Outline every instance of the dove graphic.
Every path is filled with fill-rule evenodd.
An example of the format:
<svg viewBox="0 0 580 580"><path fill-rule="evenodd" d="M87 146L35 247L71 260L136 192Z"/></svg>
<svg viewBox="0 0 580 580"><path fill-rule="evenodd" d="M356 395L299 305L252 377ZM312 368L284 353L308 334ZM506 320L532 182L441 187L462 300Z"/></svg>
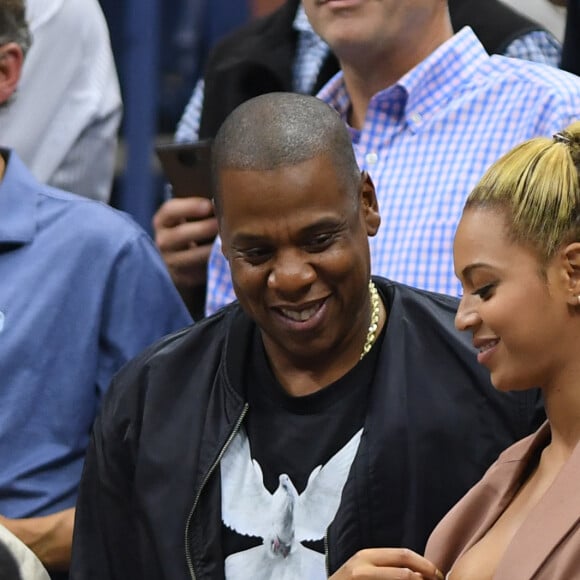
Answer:
<svg viewBox="0 0 580 580"><path fill-rule="evenodd" d="M299 495L288 474L280 474L278 488L272 494L264 487L262 470L258 462L252 459L246 432L241 428L220 462L222 494L222 519L224 524L239 534L259 537L263 539L262 545L227 556L225 563L226 580L298 580L326 580L324 556L302 545L305 540L314 541L323 539L338 510L342 492L361 439L362 429L323 466L317 466L310 475L305 490Z"/></svg>

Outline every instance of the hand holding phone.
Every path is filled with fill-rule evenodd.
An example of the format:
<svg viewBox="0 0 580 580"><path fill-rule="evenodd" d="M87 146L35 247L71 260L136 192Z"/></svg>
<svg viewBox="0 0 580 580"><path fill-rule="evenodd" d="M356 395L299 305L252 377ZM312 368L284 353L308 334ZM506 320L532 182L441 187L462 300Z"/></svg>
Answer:
<svg viewBox="0 0 580 580"><path fill-rule="evenodd" d="M198 321L203 315L205 296L205 284L207 272L207 263L213 241L217 233L217 221L213 215L213 209L210 201L211 197L211 140L190 143L157 145L155 149L166 177L173 189L173 198L165 201L155 214L153 221L156 243L174 281L194 319Z"/></svg>

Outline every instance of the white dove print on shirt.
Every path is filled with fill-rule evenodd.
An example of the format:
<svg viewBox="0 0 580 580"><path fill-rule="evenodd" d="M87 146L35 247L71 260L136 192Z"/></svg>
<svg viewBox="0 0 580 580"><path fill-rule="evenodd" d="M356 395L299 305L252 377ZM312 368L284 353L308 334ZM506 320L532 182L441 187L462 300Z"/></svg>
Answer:
<svg viewBox="0 0 580 580"><path fill-rule="evenodd" d="M299 495L288 474L280 474L278 487L272 495L264 486L262 470L258 462L252 459L247 436L243 428L236 436L221 460L222 516L223 523L231 529L242 535L261 537L263 541L262 545L230 555L225 559L225 575L227 580L326 580L324 556L302 545L301 541L314 541L323 539L326 531L337 513L343 489L360 442L362 429L323 466L316 467L310 475L305 490Z"/></svg>

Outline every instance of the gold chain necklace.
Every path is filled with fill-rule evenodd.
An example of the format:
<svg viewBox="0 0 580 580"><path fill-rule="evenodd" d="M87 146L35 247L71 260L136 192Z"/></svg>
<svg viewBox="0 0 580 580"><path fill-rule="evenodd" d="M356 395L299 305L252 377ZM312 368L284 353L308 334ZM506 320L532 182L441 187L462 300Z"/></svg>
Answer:
<svg viewBox="0 0 580 580"><path fill-rule="evenodd" d="M371 349L376 339L380 314L380 298L377 290L372 280L368 284L371 306L371 318L367 333L366 339L359 360L363 358Z"/></svg>

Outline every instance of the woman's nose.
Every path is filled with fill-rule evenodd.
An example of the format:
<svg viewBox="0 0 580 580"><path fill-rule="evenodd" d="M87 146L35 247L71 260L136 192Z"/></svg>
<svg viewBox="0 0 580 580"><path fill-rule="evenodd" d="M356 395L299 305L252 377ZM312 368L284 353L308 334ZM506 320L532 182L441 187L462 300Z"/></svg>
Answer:
<svg viewBox="0 0 580 580"><path fill-rule="evenodd" d="M478 312L477 305L478 297L470 295L465 295L461 298L455 318L455 325L458 330L463 331L471 329L477 325L481 320Z"/></svg>

